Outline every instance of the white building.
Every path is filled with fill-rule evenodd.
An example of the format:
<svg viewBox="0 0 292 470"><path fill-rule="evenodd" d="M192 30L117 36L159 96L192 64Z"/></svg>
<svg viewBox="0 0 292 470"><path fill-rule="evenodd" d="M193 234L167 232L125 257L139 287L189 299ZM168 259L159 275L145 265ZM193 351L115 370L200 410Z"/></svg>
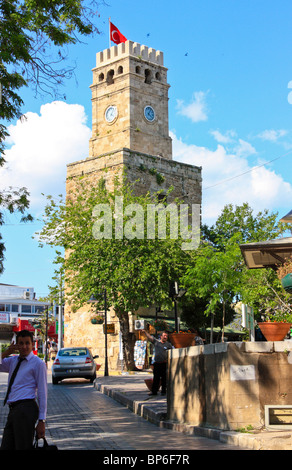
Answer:
<svg viewBox="0 0 292 470"><path fill-rule="evenodd" d="M12 339L15 333L21 329L28 329L34 332L34 329L29 322L29 320L33 320L43 313L46 308L50 305L48 302L44 302L36 300L36 295L33 287L24 287L6 284L0 284L0 342L10 342Z"/></svg>

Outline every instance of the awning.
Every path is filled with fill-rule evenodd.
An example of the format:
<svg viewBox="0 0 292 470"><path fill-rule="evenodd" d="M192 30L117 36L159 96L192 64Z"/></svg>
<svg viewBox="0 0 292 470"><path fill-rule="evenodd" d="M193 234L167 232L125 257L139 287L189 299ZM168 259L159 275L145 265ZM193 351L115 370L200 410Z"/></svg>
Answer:
<svg viewBox="0 0 292 470"><path fill-rule="evenodd" d="M288 223L292 223L292 210L281 219L280 220L281 222Z"/></svg>
<svg viewBox="0 0 292 470"><path fill-rule="evenodd" d="M261 242L251 243L240 245L240 248L245 262L249 269L254 269L272 267L270 268L276 269L280 265L284 263L288 258L292 256L292 237L284 237L286 238L277 239L269 241Z"/></svg>

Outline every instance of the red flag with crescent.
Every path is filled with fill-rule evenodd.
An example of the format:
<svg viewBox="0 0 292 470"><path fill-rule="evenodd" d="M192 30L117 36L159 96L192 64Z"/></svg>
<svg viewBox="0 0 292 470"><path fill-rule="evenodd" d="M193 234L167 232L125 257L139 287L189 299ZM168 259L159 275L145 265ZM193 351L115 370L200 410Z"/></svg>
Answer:
<svg viewBox="0 0 292 470"><path fill-rule="evenodd" d="M119 30L114 24L110 22L110 38L115 44L119 44L127 41L127 39Z"/></svg>

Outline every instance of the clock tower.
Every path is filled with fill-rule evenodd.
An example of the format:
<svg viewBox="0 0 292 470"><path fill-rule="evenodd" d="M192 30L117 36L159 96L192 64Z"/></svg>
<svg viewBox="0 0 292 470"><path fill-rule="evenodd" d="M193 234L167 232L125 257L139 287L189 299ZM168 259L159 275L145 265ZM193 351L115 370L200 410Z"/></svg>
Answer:
<svg viewBox="0 0 292 470"><path fill-rule="evenodd" d="M97 53L96 65L93 69L93 82L90 87L92 92L92 135L89 142L89 157L68 164L66 188L67 194L74 193L81 180L95 187L101 180L109 191L113 190L116 177L131 184L133 192L138 195L158 192L164 204L170 203L177 198L190 206L200 208L201 202L201 167L176 161L172 157L172 142L169 134L168 111L168 94L167 71L163 62L163 53L131 41L117 45ZM65 306L65 321L64 340L66 346L83 346L85 337L87 346L92 348L93 353L102 356L101 352L104 344L104 333L101 327L91 324L88 305L83 306L76 313L66 301ZM119 320L112 309L108 314L109 324L114 325L114 330L109 335L110 369L115 371L118 367L121 349ZM135 331L134 324L136 312L132 312L129 318L131 331ZM155 308L147 309L146 316L155 315ZM138 313L143 318L143 313Z"/></svg>
<svg viewBox="0 0 292 470"><path fill-rule="evenodd" d="M90 141L90 156L96 156L112 150L125 148L168 159L172 159L172 145L168 127L168 97L167 70L163 64L163 53L139 44L128 41L96 54L96 66L93 70L92 99L92 137Z"/></svg>

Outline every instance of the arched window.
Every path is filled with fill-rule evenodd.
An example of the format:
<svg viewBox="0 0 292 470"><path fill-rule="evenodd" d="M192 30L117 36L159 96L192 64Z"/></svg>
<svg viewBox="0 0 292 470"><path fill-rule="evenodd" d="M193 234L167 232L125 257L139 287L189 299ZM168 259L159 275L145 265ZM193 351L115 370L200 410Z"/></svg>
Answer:
<svg viewBox="0 0 292 470"><path fill-rule="evenodd" d="M141 67L140 66L136 66L136 72L137 74L141 74Z"/></svg>
<svg viewBox="0 0 292 470"><path fill-rule="evenodd" d="M107 76L107 84L113 84L114 82L114 78L113 80L114 74L114 70L112 69L108 71Z"/></svg>
<svg viewBox="0 0 292 470"><path fill-rule="evenodd" d="M120 66L118 68L118 74L122 74L123 72L123 68L124 67Z"/></svg>
<svg viewBox="0 0 292 470"><path fill-rule="evenodd" d="M99 82L103 81L104 79L104 74L102 73L100 73L99 78Z"/></svg>
<svg viewBox="0 0 292 470"><path fill-rule="evenodd" d="M145 83L150 84L151 84L152 80L152 73L150 69L146 69L145 72Z"/></svg>

